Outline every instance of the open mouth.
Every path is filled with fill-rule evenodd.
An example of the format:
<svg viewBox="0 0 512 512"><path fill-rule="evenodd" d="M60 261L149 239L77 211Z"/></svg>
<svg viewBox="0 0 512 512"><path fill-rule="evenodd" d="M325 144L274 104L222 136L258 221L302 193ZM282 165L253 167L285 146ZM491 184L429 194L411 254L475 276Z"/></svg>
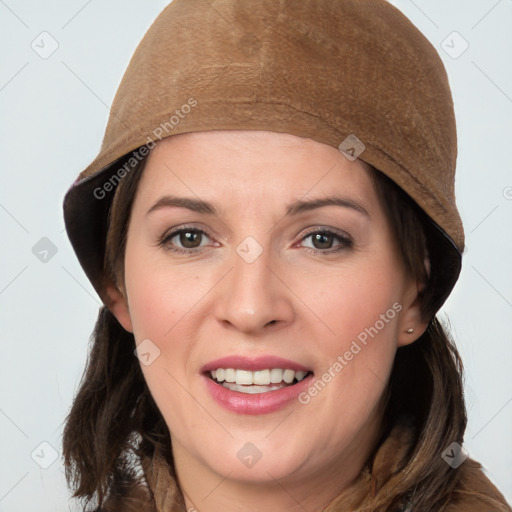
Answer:
<svg viewBox="0 0 512 512"><path fill-rule="evenodd" d="M293 386L313 374L311 371L297 371L289 369L282 369L276 368L253 371L229 368L219 368L216 370L208 371L207 376L216 383L232 391L250 394L265 393L279 390L285 387Z"/></svg>

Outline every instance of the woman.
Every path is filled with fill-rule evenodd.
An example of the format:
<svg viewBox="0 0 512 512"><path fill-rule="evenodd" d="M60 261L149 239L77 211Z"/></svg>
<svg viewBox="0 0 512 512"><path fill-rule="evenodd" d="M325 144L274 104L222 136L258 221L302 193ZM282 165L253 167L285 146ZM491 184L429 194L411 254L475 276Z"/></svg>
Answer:
<svg viewBox="0 0 512 512"><path fill-rule="evenodd" d="M304 0L300 2L228 0L214 4L192 0L175 0L157 19L137 49L116 95L101 152L67 192L64 208L67 231L82 266L105 304L98 317L89 363L65 428L64 449L68 477L76 494L101 511L268 510L349 511L510 510L502 496L462 448L466 420L461 381L461 365L457 351L435 315L452 290L460 272L464 235L454 196L456 141L452 99L444 67L433 47L401 13L384 1Z"/></svg>

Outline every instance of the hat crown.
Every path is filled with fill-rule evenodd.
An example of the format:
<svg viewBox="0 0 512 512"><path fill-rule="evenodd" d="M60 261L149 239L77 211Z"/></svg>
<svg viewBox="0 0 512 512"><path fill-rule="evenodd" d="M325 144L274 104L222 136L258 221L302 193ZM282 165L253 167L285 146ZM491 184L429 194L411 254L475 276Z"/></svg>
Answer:
<svg viewBox="0 0 512 512"><path fill-rule="evenodd" d="M447 238L460 258L464 245L464 232L455 201L454 189L457 152L456 129L452 97L445 68L436 50L417 28L397 9L384 0L223 0L174 0L157 18L136 49L115 96L101 150L98 156L82 174L82 178L109 171L112 163L140 146L174 134L219 129L242 130L270 130L310 138L337 148L346 140L357 141L363 150L357 156L389 177L414 199Z"/></svg>

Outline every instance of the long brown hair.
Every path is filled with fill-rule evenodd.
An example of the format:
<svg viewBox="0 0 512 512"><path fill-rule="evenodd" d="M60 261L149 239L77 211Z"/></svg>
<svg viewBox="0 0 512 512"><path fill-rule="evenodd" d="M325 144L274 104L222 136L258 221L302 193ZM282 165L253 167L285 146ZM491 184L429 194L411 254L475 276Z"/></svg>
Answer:
<svg viewBox="0 0 512 512"><path fill-rule="evenodd" d="M379 197L387 214L407 267L417 279L426 284L421 293L423 317L430 320L425 333L412 344L398 349L389 383L389 399L383 433L389 432L391 427L405 418L412 424L415 438L412 449L399 472L393 475L365 504L365 509L372 512L392 510L399 505L409 503L414 511L441 510L448 501L459 477L459 471L451 468L440 455L453 441L462 444L466 424L461 361L447 330L434 315L437 305L435 301L436 270L442 262L435 243L438 233L424 213L405 192L379 171L372 169L372 176ZM134 355L135 341L133 335L123 329L108 309L102 306L91 340L91 348L85 371L66 423L63 438L63 451L68 483L74 490L74 496L101 507L116 500L130 487L141 486L140 465L142 460L151 458L157 449L164 454L172 466L171 444L168 429L148 389L138 361ZM144 166L144 159L137 168L125 176L118 185L110 212L105 257L105 272L112 282L122 281L127 228L129 223L131 207ZM426 255L432 259L432 274L427 276L424 263Z"/></svg>

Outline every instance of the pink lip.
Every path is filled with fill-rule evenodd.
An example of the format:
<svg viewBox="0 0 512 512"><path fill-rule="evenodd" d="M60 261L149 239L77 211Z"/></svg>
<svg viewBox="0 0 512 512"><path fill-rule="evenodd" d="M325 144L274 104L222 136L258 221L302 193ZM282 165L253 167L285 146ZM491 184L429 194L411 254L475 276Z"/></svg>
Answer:
<svg viewBox="0 0 512 512"><path fill-rule="evenodd" d="M216 370L220 368L228 369L229 368L253 371L276 368L285 369L289 369L297 371L311 371L311 369L290 360L275 356L262 356L254 358L250 358L238 355L234 355L217 359L206 364L201 368L201 372L205 373L206 372Z"/></svg>
<svg viewBox="0 0 512 512"><path fill-rule="evenodd" d="M278 410L284 407L293 401L297 399L298 395L309 387L313 378L312 373L297 384L281 388L278 390L255 394L248 394L229 390L211 379L206 374L202 375L209 393L216 402L228 410L241 414L252 415L267 414ZM241 366L234 366L241 369ZM226 366L219 365L221 368Z"/></svg>

